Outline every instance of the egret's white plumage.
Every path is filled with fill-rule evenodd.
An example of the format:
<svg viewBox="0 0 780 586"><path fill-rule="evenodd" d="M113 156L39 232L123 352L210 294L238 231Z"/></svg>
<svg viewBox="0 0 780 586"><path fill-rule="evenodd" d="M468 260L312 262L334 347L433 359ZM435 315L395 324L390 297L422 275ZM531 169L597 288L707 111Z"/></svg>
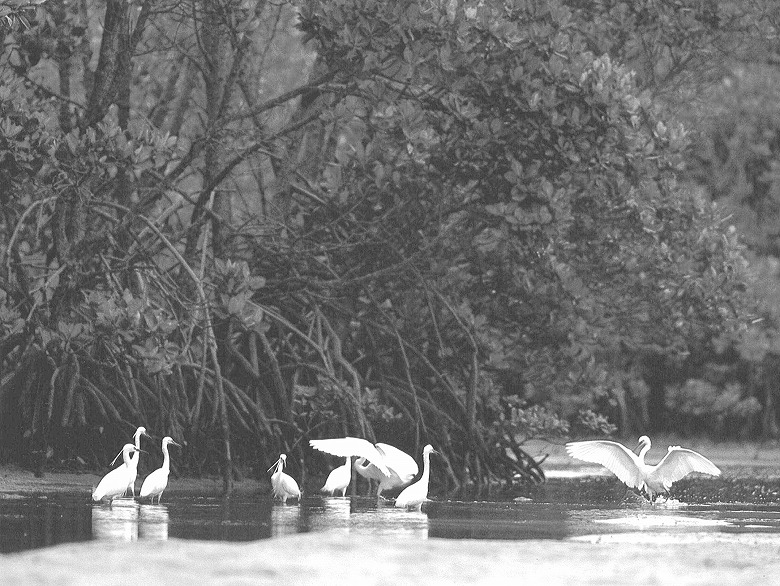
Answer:
<svg viewBox="0 0 780 586"><path fill-rule="evenodd" d="M384 464L384 457L377 447L364 439L351 437L343 438L319 439L310 440L310 444L312 448L337 456L345 457L350 456L355 456L366 459L376 466L384 476L390 476L389 468Z"/></svg>
<svg viewBox="0 0 780 586"><path fill-rule="evenodd" d="M351 473L352 467L351 456L347 456L345 464L336 468L330 472L321 492L327 492L333 495L338 491L342 491L342 497L346 496L346 491L351 480Z"/></svg>
<svg viewBox="0 0 780 586"><path fill-rule="evenodd" d="M121 453L124 462L117 468L112 470L103 477L93 492L92 497L93 501L97 502L106 500L110 503L115 498L124 495L127 489L130 477L130 454L137 451L134 445L128 443L123 446Z"/></svg>
<svg viewBox="0 0 780 586"><path fill-rule="evenodd" d="M377 496L381 496L383 491L407 485L412 481L419 471L416 461L410 455L391 445L383 443L377 443L376 448L384 458L383 462L387 467L390 473L388 477L384 476L378 467L362 458L357 459L354 466L359 474L369 479L378 480Z"/></svg>
<svg viewBox="0 0 780 586"><path fill-rule="evenodd" d="M274 497L280 498L284 504L288 498L300 499L301 493L297 482L290 476L282 471L286 462L286 455L282 453L276 463L267 471L275 470L271 477L271 481Z"/></svg>
<svg viewBox="0 0 780 586"><path fill-rule="evenodd" d="M429 444L423 448L423 471L420 479L403 490L396 499L395 503L395 507L411 509L421 510L421 506L427 499L430 471L430 454L438 452Z"/></svg>
<svg viewBox="0 0 780 586"><path fill-rule="evenodd" d="M134 444L136 451L136 453L130 457L130 463L129 482L127 488L131 489L132 496L135 497L134 487L137 474L139 459L141 450L140 447L140 439L142 435L150 437L147 433L145 427L142 426L137 428L133 436ZM113 462L119 457L120 453L115 457Z"/></svg>
<svg viewBox="0 0 780 586"><path fill-rule="evenodd" d="M603 465L612 472L630 488L644 489L652 502L654 494L668 491L672 484L692 472L698 472L718 476L722 473L710 460L695 451L677 446L670 446L664 458L656 465L645 464L644 459L651 446L651 441L646 435L639 438L640 452L638 456L620 443L603 440L573 442L566 444L566 450L569 456L585 461Z"/></svg>
<svg viewBox="0 0 780 586"><path fill-rule="evenodd" d="M414 459L404 452L388 444L382 443L372 444L364 439L351 437L310 440L310 445L316 449L333 455L345 457L350 456L358 456L353 466L357 472L366 478L379 481L378 493L381 497L383 491L408 484L418 474L418 466Z"/></svg>
<svg viewBox="0 0 780 586"><path fill-rule="evenodd" d="M146 477L143 483L139 494L140 498L150 498L154 503L154 497L157 496L157 503L159 504L163 493L167 486L170 469L170 458L168 445L182 447L167 435L162 441L163 463L161 468L155 470Z"/></svg>

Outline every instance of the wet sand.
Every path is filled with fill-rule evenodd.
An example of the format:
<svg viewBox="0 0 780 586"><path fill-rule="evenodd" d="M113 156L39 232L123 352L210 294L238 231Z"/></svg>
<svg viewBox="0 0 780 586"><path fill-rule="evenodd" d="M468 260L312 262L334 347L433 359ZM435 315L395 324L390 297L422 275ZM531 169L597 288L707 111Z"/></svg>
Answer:
<svg viewBox="0 0 780 586"><path fill-rule="evenodd" d="M331 584L390 585L423 584L427 586L458 584L573 584L584 585L639 584L771 584L780 574L780 539L748 533L739 539L654 543L579 542L543 540L514 541L429 539L424 541L355 537L319 532L245 543L208 542L172 539L168 541L120 543L97 541L65 545L0 556L0 582L8 584L223 584L326 585ZM660 440L647 460L660 459L670 442L702 451L722 468L726 477L749 474L760 477L780 476L780 449L777 445L727 444ZM22 493L84 490L86 496L99 479L99 474L47 473L43 479L17 468L1 468L0 473L0 498ZM589 475L591 469L568 460L561 446L536 442L528 446L532 454L550 454L544 466L552 477L574 469ZM221 480L217 479L176 479L177 490L219 494ZM264 488L258 480L248 479L237 484L238 492L262 492Z"/></svg>

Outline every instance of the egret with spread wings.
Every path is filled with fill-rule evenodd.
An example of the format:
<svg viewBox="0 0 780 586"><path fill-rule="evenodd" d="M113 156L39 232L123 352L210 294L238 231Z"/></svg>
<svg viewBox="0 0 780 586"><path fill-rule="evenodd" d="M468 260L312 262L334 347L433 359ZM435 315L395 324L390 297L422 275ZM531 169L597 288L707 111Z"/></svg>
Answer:
<svg viewBox="0 0 780 586"><path fill-rule="evenodd" d="M566 444L566 450L569 456L585 461L603 465L617 476L623 483L632 488L643 489L652 501L655 494L668 492L673 483L693 472L698 472L718 476L722 473L710 460L695 451L677 446L670 446L664 458L656 465L645 464L644 459L651 446L649 437L643 436L639 438L638 447L640 451L638 456L621 444L613 441L600 440L573 442Z"/></svg>
<svg viewBox="0 0 780 586"><path fill-rule="evenodd" d="M414 459L404 452L388 444L380 443L374 444L364 439L352 437L310 440L311 447L329 454L342 457L358 456L353 466L357 472L366 478L379 481L378 492L379 497L383 491L406 485L418 474L418 466Z"/></svg>

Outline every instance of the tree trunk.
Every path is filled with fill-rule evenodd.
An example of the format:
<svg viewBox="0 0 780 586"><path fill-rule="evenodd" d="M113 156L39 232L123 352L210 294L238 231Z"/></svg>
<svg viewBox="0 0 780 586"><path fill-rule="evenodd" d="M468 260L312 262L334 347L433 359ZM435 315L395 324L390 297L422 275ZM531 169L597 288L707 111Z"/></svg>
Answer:
<svg viewBox="0 0 780 586"><path fill-rule="evenodd" d="M181 53L175 57L168 73L168 80L157 102L151 110L149 114L150 123L156 128L162 129L169 114L172 108L176 103L177 90L181 77L182 70L186 77L187 69L185 63L185 55Z"/></svg>
<svg viewBox="0 0 780 586"><path fill-rule="evenodd" d="M215 178L223 167L226 157L222 140L220 135L222 131L222 118L230 98L231 71L236 65L230 38L230 32L226 20L226 8L215 3L207 5L201 19L201 36L204 53L204 65L203 70L206 98L206 145L204 150L203 187L213 184ZM232 216L232 204L230 192L216 187L213 193L213 210L216 216L228 221ZM215 256L220 256L224 248L223 241L223 233L218 221L212 218L212 247ZM204 190L196 203L192 213L191 226L196 227L203 216L205 205L212 195ZM191 230L188 236L186 247L187 256L193 254L197 244L198 230Z"/></svg>
<svg viewBox="0 0 780 586"><path fill-rule="evenodd" d="M333 99L333 95L314 89L302 94L299 105L291 120L290 124L310 118L314 119L290 135L288 142L289 148L278 171L275 183L274 204L271 209L276 210L276 219L281 226L303 224L303 216L294 204L292 184L298 177L312 184L316 183L325 161L329 160L335 151L337 137L332 133L332 125L316 118L318 113L327 110ZM327 64L318 57L310 73L310 79L320 79L327 71Z"/></svg>
<svg viewBox="0 0 780 586"><path fill-rule="evenodd" d="M70 49L63 40L58 40L56 59L57 60L59 79L59 91L60 95L66 98L70 98L71 91L70 80L71 74ZM69 133L72 126L71 122L70 105L67 101L61 100L59 106L59 124L63 133Z"/></svg>
<svg viewBox="0 0 780 586"><path fill-rule="evenodd" d="M145 23L151 11L151 0L146 0L142 5L136 23L135 29L131 31L130 11L135 9L133 5L123 0L107 0L104 26L98 63L89 91L86 112L82 123L82 127L90 127L103 119L111 105L116 102L119 107L119 122L125 129L129 116L129 84L134 50L142 35Z"/></svg>
<svg viewBox="0 0 780 586"><path fill-rule="evenodd" d="M120 53L127 48L126 38L129 33L130 22L129 18L128 3L123 0L107 0L106 10L98 64L92 88L87 101L87 110L83 123L85 127L91 126L102 120L115 98L117 91L116 84L121 61Z"/></svg>
<svg viewBox="0 0 780 586"><path fill-rule="evenodd" d="M190 99L194 85L195 76L194 71L194 67L191 63L187 62L183 65L183 69L181 85L178 91L178 97L173 109L173 113L168 131L172 135L177 136L180 134L189 106Z"/></svg>

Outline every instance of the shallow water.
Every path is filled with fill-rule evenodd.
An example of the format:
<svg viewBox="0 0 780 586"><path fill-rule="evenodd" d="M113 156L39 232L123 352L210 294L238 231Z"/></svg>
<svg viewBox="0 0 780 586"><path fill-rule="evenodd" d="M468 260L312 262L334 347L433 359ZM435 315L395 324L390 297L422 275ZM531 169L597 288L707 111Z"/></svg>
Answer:
<svg viewBox="0 0 780 586"><path fill-rule="evenodd" d="M562 482L545 484L510 502L439 500L426 503L422 512L409 512L393 508L392 503L364 497L340 498L310 496L297 503L282 504L264 496L225 499L172 493L161 505L140 504L130 499L116 500L112 506L91 504L85 494L8 495L0 499L0 552L12 552L75 541L112 540L119 541L185 539L244 541L272 538L297 533L315 532L396 537L413 541L426 538L523 540L528 539L629 542L733 541L780 544L780 502L754 502L687 504L675 498L650 506L613 482Z"/></svg>

